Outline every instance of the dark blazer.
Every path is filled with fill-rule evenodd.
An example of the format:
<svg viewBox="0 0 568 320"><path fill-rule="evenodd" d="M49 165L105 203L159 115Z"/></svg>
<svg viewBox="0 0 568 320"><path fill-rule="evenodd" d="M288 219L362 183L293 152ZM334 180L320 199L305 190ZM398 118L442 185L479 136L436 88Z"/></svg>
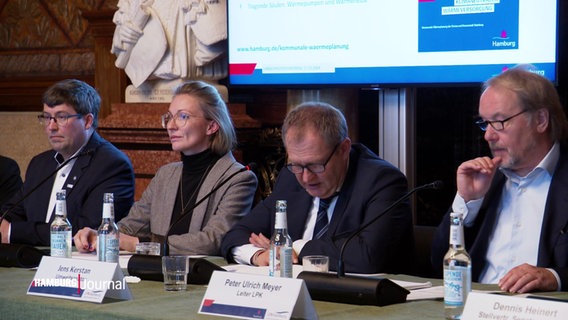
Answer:
<svg viewBox="0 0 568 320"><path fill-rule="evenodd" d="M8 157L0 156L0 207L14 195L21 187L23 183L20 175L21 173L18 165L16 161Z"/></svg>
<svg viewBox="0 0 568 320"><path fill-rule="evenodd" d="M560 157L551 182L546 202L539 245L537 267L553 268L559 274L562 284L562 291L568 290L568 150L566 146L561 146ZM506 178L499 170L493 179L492 184L484 199L478 215L473 226L464 229L466 248L472 259L472 280L477 282L485 266L485 259L489 243L489 239L497 219L497 207L499 203ZM432 249L432 263L435 270L442 271L443 259L449 245L449 211L443 219L434 238Z"/></svg>
<svg viewBox="0 0 568 320"><path fill-rule="evenodd" d="M83 150L94 150L94 152L78 157L63 186L66 191L67 215L72 227L73 235L83 227L98 228L101 222L102 212L103 194L109 192L114 193L115 220L117 221L126 216L133 202L134 196L134 172L130 161L127 156L95 132L92 136ZM2 211L12 208L6 219L11 222L11 231L10 242L46 246L50 245L50 223L45 223L46 213L55 177L51 177L20 204L12 209L13 205L57 168L57 163L54 159L55 151L51 150L35 156L30 162L26 171L26 177L22 191L18 193L3 207ZM51 220L55 217L53 213Z"/></svg>
<svg viewBox="0 0 568 320"><path fill-rule="evenodd" d="M394 166L378 157L363 145L353 144L350 156L349 168L335 207L328 231L322 238L308 241L299 254L300 261L303 256L318 254L327 255L330 259L330 269L335 270L338 263L339 251L345 240L363 224L384 211L387 207L406 193L408 188L406 177ZM396 273L407 272L411 262L413 247L412 218L409 202L404 202L385 215L348 243L344 252L345 271L357 273L376 273L381 272ZM248 244L251 232L260 233L268 237L273 233L276 200L287 200L287 211L288 231L293 241L302 238L312 201L312 197L301 187L294 174L283 168L280 173L271 195L261 202L226 234L221 245L222 254L230 262L235 262L231 253L233 247Z"/></svg>

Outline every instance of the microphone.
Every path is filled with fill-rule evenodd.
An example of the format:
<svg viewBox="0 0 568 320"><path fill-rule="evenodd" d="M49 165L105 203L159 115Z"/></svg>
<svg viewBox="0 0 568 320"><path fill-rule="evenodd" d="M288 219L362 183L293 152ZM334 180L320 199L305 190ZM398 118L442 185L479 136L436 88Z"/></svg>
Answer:
<svg viewBox="0 0 568 320"><path fill-rule="evenodd" d="M189 212L196 208L200 204L209 197L221 187L229 181L235 176L240 173L246 171L251 171L255 172L257 167L256 163L252 162L235 172L225 179L218 184L205 195L200 199L196 201L194 205L191 206L182 212L178 218L170 224L165 235L164 246L164 256L169 256L169 243L168 238L172 228L184 218L187 214Z"/></svg>
<svg viewBox="0 0 568 320"><path fill-rule="evenodd" d="M405 302L409 291L386 278L378 278L358 276L345 276L343 254L347 244L364 230L413 194L418 191L426 189L440 189L444 186L442 181L438 180L412 189L390 205L378 215L360 227L345 240L340 249L338 264L337 275L327 273L304 271L299 274L297 278L304 280L310 294L313 299L318 300L364 305L374 305L383 306L391 304Z"/></svg>
<svg viewBox="0 0 568 320"><path fill-rule="evenodd" d="M23 244L0 244L0 267L17 267L28 268L37 267L42 258L45 253L32 246ZM94 153L95 149L91 149L80 152L76 155L69 158L62 163L24 195L10 207L3 212L0 216L0 224L8 214L16 207L26 199L48 180L71 161L82 156Z"/></svg>
<svg viewBox="0 0 568 320"><path fill-rule="evenodd" d="M443 188L443 182L439 180L420 186L413 189L408 192L384 210L378 215L365 224L359 227L357 231L348 237L342 245L340 251L338 262L337 277L344 277L345 275L343 258L343 254L346 246L348 242L358 235L368 227L379 219L384 215L389 212L395 207L408 198L413 194L418 191L428 189L433 189L437 190Z"/></svg>
<svg viewBox="0 0 568 320"><path fill-rule="evenodd" d="M62 163L54 170L37 184L29 191L17 201L9 208L4 211L0 217L0 224L10 211L11 211L26 199L33 193L42 185L59 171L71 161L82 156L87 155L94 153L95 149L90 149L81 152L69 158Z"/></svg>
<svg viewBox="0 0 568 320"><path fill-rule="evenodd" d="M127 268L130 275L137 276L144 280L163 281L162 264L162 260L160 256L143 255L135 254L129 259ZM188 283L193 284L207 284L214 270L225 271L225 269L204 258L197 259L189 259L190 276L188 278ZM164 242L163 255L168 257L169 253L169 248L168 237L171 230L185 215L196 207L202 202L209 197L222 186L232 179L236 175L245 171L251 171L255 172L257 167L256 163L250 163L232 174L217 185L209 192L188 209L183 212L175 221L170 224L166 233Z"/></svg>

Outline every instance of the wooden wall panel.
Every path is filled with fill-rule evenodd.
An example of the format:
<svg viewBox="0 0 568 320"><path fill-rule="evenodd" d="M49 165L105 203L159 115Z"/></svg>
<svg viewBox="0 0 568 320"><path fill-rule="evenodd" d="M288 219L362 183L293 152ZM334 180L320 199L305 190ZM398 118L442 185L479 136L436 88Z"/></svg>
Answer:
<svg viewBox="0 0 568 320"><path fill-rule="evenodd" d="M79 0L63 1L41 0L0 0L0 111L37 111L41 100L41 95L47 87L57 81L67 78L77 78L94 85L95 65L94 40L88 20L83 16L86 12L106 10L116 10L117 0Z"/></svg>

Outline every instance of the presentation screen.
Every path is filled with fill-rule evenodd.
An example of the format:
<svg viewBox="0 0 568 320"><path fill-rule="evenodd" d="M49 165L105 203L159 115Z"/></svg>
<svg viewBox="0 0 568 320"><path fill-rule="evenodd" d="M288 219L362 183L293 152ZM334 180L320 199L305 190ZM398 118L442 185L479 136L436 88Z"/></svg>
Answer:
<svg viewBox="0 0 568 320"><path fill-rule="evenodd" d="M406 85L468 83L478 83L517 64L533 64L536 71L556 83L557 41L557 0L283 0L229 0L228 8L229 85L261 85Z"/></svg>

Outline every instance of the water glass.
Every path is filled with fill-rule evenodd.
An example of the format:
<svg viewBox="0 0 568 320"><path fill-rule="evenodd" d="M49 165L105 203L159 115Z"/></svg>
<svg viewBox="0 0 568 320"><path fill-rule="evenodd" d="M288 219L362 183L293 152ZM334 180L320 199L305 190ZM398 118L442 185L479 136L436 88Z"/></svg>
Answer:
<svg viewBox="0 0 568 320"><path fill-rule="evenodd" d="M183 291L187 290L187 284L189 269L189 256L162 256L162 267L164 282L164 287L166 291Z"/></svg>
<svg viewBox="0 0 568 320"><path fill-rule="evenodd" d="M329 259L327 256L317 255L313 255L309 256L304 256L302 260L303 270L304 271L327 272L329 271Z"/></svg>
<svg viewBox="0 0 568 320"><path fill-rule="evenodd" d="M148 255L152 255L159 256L160 254L160 248L161 244L157 242L142 242L136 244L136 254Z"/></svg>

